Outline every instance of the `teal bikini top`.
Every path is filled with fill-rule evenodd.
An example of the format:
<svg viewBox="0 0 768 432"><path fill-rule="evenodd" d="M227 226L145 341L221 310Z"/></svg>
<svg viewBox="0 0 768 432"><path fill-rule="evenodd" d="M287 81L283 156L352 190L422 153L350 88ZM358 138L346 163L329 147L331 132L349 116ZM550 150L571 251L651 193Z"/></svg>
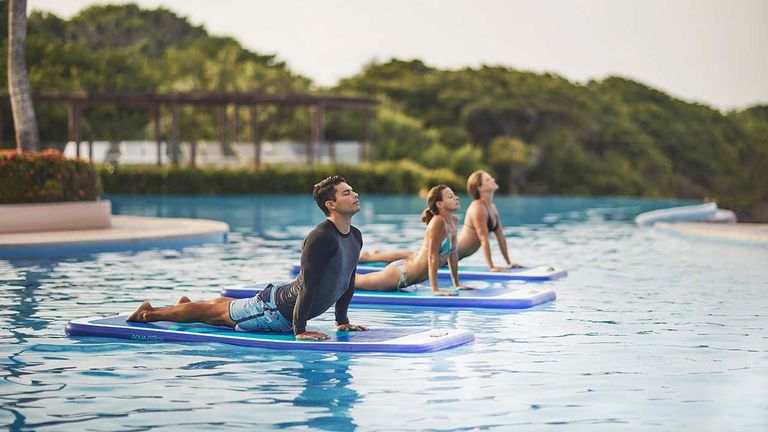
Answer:
<svg viewBox="0 0 768 432"><path fill-rule="evenodd" d="M439 254L441 256L446 256L457 251L457 247L456 246L452 247L451 248L450 237L446 237L440 247Z"/></svg>

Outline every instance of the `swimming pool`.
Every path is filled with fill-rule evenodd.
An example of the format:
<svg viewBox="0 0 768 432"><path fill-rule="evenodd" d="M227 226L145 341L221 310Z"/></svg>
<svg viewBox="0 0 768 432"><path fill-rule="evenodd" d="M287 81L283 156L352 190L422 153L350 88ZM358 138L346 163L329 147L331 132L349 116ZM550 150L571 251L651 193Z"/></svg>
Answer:
<svg viewBox="0 0 768 432"><path fill-rule="evenodd" d="M285 278L298 256L301 238L323 217L309 197L110 197L116 214L210 218L231 224L230 244L167 250L113 253L55 259L0 260L1 347L0 426L12 430L226 430L230 429L409 430L515 429L520 430L764 430L768 422L768 290L768 249L693 241L634 226L632 219L641 212L687 202L604 198L497 198L514 260L529 264L555 264L569 270L569 277L549 283L558 293L556 302L521 311L461 310L354 306L350 311L351 322L376 326L456 327L475 331L475 343L447 351L423 355L347 354L275 351L214 344L136 344L118 340L70 339L64 336L64 323L73 318L126 311L144 300L166 305L185 293L196 299L213 298L223 286L265 279ZM424 229L418 218L423 202L416 197L362 197L363 210L356 218L368 248L413 247ZM332 313L317 319L331 323ZM469 263L483 264L480 254Z"/></svg>

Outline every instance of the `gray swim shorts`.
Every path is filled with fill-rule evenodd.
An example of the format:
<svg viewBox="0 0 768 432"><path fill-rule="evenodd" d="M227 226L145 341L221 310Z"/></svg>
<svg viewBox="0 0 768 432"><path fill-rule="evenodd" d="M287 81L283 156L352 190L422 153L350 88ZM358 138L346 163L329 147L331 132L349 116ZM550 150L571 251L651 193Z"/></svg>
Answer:
<svg viewBox="0 0 768 432"><path fill-rule="evenodd" d="M285 318L280 312L275 303L275 293L276 289L273 285L269 285L266 289L255 296L241 299L237 299L231 302L229 308L230 317L236 323L235 328L236 331L258 331L281 332L292 332L292 323Z"/></svg>

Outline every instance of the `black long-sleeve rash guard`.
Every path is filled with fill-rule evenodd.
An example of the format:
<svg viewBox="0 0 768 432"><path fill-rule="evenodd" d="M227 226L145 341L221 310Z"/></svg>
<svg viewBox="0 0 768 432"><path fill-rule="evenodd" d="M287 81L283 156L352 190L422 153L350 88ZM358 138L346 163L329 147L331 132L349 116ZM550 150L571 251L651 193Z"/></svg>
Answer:
<svg viewBox="0 0 768 432"><path fill-rule="evenodd" d="M354 293L356 268L362 246L362 233L353 226L348 234L342 234L330 220L326 220L309 233L304 241L301 258L301 270L296 280L287 285L277 288L276 295L276 302L281 314L287 318L292 317L294 333L298 335L305 332L307 321L323 313L335 303L336 324L348 324L347 309Z"/></svg>

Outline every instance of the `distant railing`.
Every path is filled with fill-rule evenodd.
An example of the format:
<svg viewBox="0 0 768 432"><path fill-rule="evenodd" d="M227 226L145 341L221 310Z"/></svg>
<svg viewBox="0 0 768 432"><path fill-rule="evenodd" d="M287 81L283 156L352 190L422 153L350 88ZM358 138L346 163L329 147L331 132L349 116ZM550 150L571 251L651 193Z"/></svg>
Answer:
<svg viewBox="0 0 768 432"><path fill-rule="evenodd" d="M307 159L306 153L307 149L306 143L285 141L279 142L264 142L257 148L261 155L255 155L256 148L250 143L239 142L229 145L235 154L227 155L222 152L221 143L214 141L198 141L196 142L181 142L176 146L178 152L176 156L179 164L207 166L251 166L254 160L259 159L261 163L304 164ZM123 141L119 142L99 141L79 142L79 149L75 142L66 143L63 153L68 157L85 159L98 163L105 163L125 165L138 164L145 165L157 163L156 143L151 141ZM336 142L322 142L318 144L314 158L317 163L357 165L363 160L360 156L363 143L356 141L340 141ZM171 148L164 140L160 142L160 164L168 164L172 161ZM192 161L193 154L196 160Z"/></svg>
<svg viewBox="0 0 768 432"><path fill-rule="evenodd" d="M76 152L72 157L81 158L82 142L93 142L93 140L83 140L81 128L83 108L87 106L144 106L148 108L154 137L155 161L158 165L169 162L175 165L182 163L183 148L188 147L188 163L193 166L197 164L198 142L193 142L184 147L180 139L179 105L214 106L218 108L219 144L240 143L238 117L239 109L246 108L250 110L249 123L252 164L259 165L267 161L262 160L262 137L260 131L259 112L262 107L271 105L284 106L304 106L309 110L310 120L307 142L303 143L305 162L311 164L318 162L322 155L321 150L326 143L325 134L325 114L327 108L354 109L363 110L363 135L357 149L359 160L372 160L375 152L372 137L372 127L373 110L378 102L372 98L317 94L265 95L258 92L197 92L175 93L105 93L83 92L45 92L32 94L33 99L39 103L68 103L68 137L61 140L81 144L73 146ZM169 110L171 121L167 140L162 140L160 117L163 109ZM9 104L9 94L0 94L0 126L2 123L2 107ZM328 142L329 152L334 154L335 147ZM89 158L93 159L93 145L88 150ZM233 108L231 118L227 115L229 106ZM2 134L0 129L0 147Z"/></svg>

